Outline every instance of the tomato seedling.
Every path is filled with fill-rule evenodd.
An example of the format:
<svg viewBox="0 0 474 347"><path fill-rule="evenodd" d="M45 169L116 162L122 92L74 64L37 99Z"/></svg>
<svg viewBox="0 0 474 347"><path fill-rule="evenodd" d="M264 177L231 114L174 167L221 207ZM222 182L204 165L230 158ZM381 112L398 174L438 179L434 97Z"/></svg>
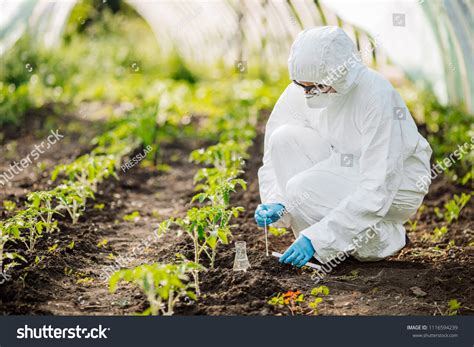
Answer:
<svg viewBox="0 0 474 347"><path fill-rule="evenodd" d="M109 280L109 287L111 292L116 292L117 284L121 281L132 283L139 287L146 297L150 307L141 313L144 315L173 315L173 309L175 305L181 298L186 297L196 300L196 296L193 290L193 286L189 279L188 273L200 271L203 269L201 265L191 262L183 262L179 264L160 264L158 263L141 265L131 269L119 270L112 275Z"/></svg>

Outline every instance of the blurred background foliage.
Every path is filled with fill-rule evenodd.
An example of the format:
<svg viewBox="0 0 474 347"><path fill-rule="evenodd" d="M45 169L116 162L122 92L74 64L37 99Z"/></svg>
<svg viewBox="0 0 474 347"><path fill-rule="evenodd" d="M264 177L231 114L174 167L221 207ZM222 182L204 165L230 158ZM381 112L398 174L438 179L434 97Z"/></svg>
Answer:
<svg viewBox="0 0 474 347"><path fill-rule="evenodd" d="M230 67L221 60L204 64L187 64L178 50L165 52L161 49L151 28L133 8L118 0L104 2L99 0L85 0L75 5L64 30L61 44L54 48L44 48L33 36L25 35L2 57L0 68L0 129L11 129L22 125L27 110L51 103L63 105L66 109L79 109L84 102L108 103L127 109L142 107L149 110L142 127L150 129L151 123L167 123L190 125L197 121L205 123L200 128L212 134L214 126L212 117L199 119L198 114L221 114L226 112L226 105L234 99L247 99L262 108L270 109L289 81L284 65L271 73L261 65L266 62L255 63L250 67L245 66L243 71L237 66ZM392 81L405 100L420 128L433 147L435 160L441 160L464 143L470 143L474 132L472 117L463 105L451 106L442 105L430 89L423 88L415 81L403 76L396 75ZM463 184L471 183L473 154L471 150L460 162L447 171L451 178ZM376 68L380 66L380 60L374 52L368 62ZM370 38L361 31L356 36ZM342 26L347 25L338 17L337 22ZM319 5L320 15L325 18L323 10ZM357 39L358 47L363 44Z"/></svg>

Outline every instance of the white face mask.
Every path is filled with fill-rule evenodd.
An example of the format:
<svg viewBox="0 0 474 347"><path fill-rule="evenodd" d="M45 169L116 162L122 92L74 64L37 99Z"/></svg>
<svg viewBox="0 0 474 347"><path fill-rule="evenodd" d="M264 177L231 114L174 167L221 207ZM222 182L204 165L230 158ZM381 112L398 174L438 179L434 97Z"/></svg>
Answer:
<svg viewBox="0 0 474 347"><path fill-rule="evenodd" d="M319 95L306 95L306 103L309 108L314 108L318 109L327 107L334 102L337 98L337 93L322 93Z"/></svg>

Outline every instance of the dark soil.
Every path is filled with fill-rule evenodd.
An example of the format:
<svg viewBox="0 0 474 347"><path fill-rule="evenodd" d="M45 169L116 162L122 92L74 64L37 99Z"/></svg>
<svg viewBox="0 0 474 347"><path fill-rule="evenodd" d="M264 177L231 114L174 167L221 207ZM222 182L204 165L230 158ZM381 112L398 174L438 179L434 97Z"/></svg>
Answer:
<svg viewBox="0 0 474 347"><path fill-rule="evenodd" d="M433 213L434 207L441 207L455 193L460 194L464 189L454 186L444 179L436 181L425 201L426 207L419 219L417 229L408 233L412 243L396 255L384 261L373 263L363 263L350 259L337 267L323 280L316 284L313 270L299 270L279 264L276 258L266 257L263 231L253 222L253 213L259 201L257 175L262 153L262 135L258 136L246 168L247 191L240 191L231 197L234 204L245 207L246 211L235 222L234 240L246 241L251 268L246 272L233 272L234 245L220 245L215 267L201 275L202 295L197 302L186 300L176 306L177 315L288 315L291 311L266 304L275 293L297 290L308 295L312 288L323 284L329 287L330 293L318 307L321 315L438 315L447 313L447 304L450 299L456 299L463 304L459 314L472 314L474 306L473 265L474 248L468 244L473 240L473 203L466 205L458 220L451 225L445 238L435 244L431 238L432 231L440 222ZM12 279L0 286L0 313L6 314L103 315L135 314L147 308L146 298L136 289L129 285L121 285L116 293L110 294L102 275L109 273L114 266L132 267L146 262L173 261L176 253L188 254L191 249L186 235L177 236L172 230L157 242L148 242L158 223L171 216L182 216L189 207L188 203L193 195L193 176L197 167L186 160L190 151L203 145L189 139L183 139L163 149L165 163L172 167L168 172L158 172L149 168L136 167L121 176L119 181L110 180L103 184L95 202L90 202L86 214L76 226L61 220L61 232L41 241L38 248L45 259L27 269L19 267L12 271ZM281 237L270 236L270 249L281 252L292 243L293 235L289 233ZM9 196L20 202L23 193L15 187L7 188L2 197ZM124 221L123 216L139 210L141 216L133 222ZM419 287L426 295L415 296L412 287ZM38 177L40 188L51 183ZM101 210L94 208L95 203L102 203L106 206ZM47 251L55 243L60 244L56 250ZM72 241L76 242L72 250L66 246ZM448 240L454 240L455 245L448 246ZM32 190L30 184L24 189Z"/></svg>

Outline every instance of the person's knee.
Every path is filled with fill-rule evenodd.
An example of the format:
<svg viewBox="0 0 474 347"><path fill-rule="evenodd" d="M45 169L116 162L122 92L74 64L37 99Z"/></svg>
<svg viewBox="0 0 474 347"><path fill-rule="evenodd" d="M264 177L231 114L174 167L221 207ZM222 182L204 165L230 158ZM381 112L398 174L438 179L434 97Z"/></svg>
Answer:
<svg viewBox="0 0 474 347"><path fill-rule="evenodd" d="M298 137L301 132L301 128L297 126L285 124L275 129L270 138L269 142L272 149L279 148L287 148L291 143L295 143L294 139L298 139Z"/></svg>
<svg viewBox="0 0 474 347"><path fill-rule="evenodd" d="M289 203L293 205L298 205L302 203L302 202L308 194L308 182L307 177L304 173L300 173L291 178L288 182L286 186L286 192L287 198Z"/></svg>

